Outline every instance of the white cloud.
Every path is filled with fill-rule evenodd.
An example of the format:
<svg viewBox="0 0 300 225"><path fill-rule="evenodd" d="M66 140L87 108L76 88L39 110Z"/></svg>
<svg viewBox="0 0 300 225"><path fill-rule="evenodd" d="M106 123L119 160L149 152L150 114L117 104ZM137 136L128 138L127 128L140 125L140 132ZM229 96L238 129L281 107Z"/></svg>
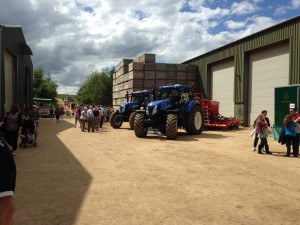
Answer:
<svg viewBox="0 0 300 225"><path fill-rule="evenodd" d="M41 66L46 73L50 73L59 84L59 91L65 91L72 94L83 84L91 72L116 65L124 58L134 58L146 52L155 53L158 62L179 63L216 48L274 24L278 21L264 15L264 11L257 6L266 2L262 0L253 0L230 3L226 0L154 0L150 1L122 0L103 0L99 1L91 0L30 0L31 4L24 4L24 0L2 0L4 7L0 7L0 23L21 25L26 39L33 52L32 60L35 68ZM299 7L299 1L293 0L293 7ZM265 9L270 5L264 5ZM184 12L179 11L184 8Z"/></svg>
<svg viewBox="0 0 300 225"><path fill-rule="evenodd" d="M225 24L229 29L239 29L243 27L245 27L246 23L246 21L238 22L237 22L230 20L231 21L226 21Z"/></svg>
<svg viewBox="0 0 300 225"><path fill-rule="evenodd" d="M283 6L279 6L275 11L275 15L280 15L284 14L288 11L291 10L295 10L300 8L300 0L292 0L287 4L286 4Z"/></svg>
<svg viewBox="0 0 300 225"><path fill-rule="evenodd" d="M293 9L296 9L300 7L300 0L292 0L291 4Z"/></svg>
<svg viewBox="0 0 300 225"><path fill-rule="evenodd" d="M252 3L247 1L243 1L241 2L236 2L232 3L231 9L231 13L234 14L241 15L245 15L257 12L259 9L255 3Z"/></svg>

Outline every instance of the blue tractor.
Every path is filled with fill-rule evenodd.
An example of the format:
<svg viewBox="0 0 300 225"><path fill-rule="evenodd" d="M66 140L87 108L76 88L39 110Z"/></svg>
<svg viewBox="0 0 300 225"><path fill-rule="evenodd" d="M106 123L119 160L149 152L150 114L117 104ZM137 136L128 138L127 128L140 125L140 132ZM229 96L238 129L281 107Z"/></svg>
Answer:
<svg viewBox="0 0 300 225"><path fill-rule="evenodd" d="M153 91L151 90L145 90L141 91L131 92L131 100L129 103L128 94L127 92L127 102L120 105L120 109L113 112L111 116L109 121L111 126L116 129L121 127L124 121L125 122L129 122L130 128L131 129L135 128L134 127L134 120L136 112L135 111L142 108L142 107L146 107L147 104L153 101Z"/></svg>
<svg viewBox="0 0 300 225"><path fill-rule="evenodd" d="M177 137L178 128L184 128L188 134L191 135L201 134L203 127L204 123L203 116L203 112L199 101L194 101L191 86L187 85L183 85L175 84L177 85L163 86L158 88L159 96L159 100L152 102L148 104L145 110L137 110L134 123L134 127L135 135L140 138L147 136L148 128L150 127L157 129L169 139L176 139Z"/></svg>

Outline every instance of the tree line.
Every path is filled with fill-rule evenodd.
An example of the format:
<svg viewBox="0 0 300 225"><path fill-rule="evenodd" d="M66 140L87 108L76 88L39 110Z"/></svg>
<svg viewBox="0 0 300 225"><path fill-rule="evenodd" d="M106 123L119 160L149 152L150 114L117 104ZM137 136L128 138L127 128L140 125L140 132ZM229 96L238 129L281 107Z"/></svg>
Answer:
<svg viewBox="0 0 300 225"><path fill-rule="evenodd" d="M80 88L78 92L75 96L75 101L79 104L102 105L108 106L112 104L112 97L113 75L116 72L114 67L110 69L107 68L102 70L101 72L95 71L90 74L87 79ZM59 85L52 78L50 73L46 74L42 68L39 67L33 71L33 97L47 98L52 99L54 105L57 105L56 98L58 94L57 91Z"/></svg>

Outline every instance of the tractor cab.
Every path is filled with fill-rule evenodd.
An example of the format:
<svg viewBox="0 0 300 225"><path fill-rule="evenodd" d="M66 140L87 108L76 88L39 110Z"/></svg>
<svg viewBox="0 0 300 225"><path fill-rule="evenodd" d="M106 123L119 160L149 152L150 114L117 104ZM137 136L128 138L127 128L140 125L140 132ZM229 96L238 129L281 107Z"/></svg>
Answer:
<svg viewBox="0 0 300 225"><path fill-rule="evenodd" d="M137 103L137 104L141 106L145 106L149 103L153 101L153 91L147 90L142 90L144 91L140 91L132 92L131 97L131 102Z"/></svg>
<svg viewBox="0 0 300 225"><path fill-rule="evenodd" d="M163 86L159 87L157 91L158 91L158 98L159 100L152 102L148 104L146 110L146 114L150 116L153 116L160 113L166 113L168 109L169 110L184 110L185 107L190 100L191 102L191 87L187 85L183 85L175 84L177 85Z"/></svg>
<svg viewBox="0 0 300 225"><path fill-rule="evenodd" d="M131 97L129 102L129 95L127 92L126 96L127 98L127 102L123 103L120 105L120 109L115 111L111 116L110 119L110 124L112 127L116 129L121 127L124 121L125 122L129 122L131 130L132 128L133 130L133 125L134 121L135 113L136 110L143 109L149 102L153 101L153 91L151 90L144 90L142 91L136 91L131 93Z"/></svg>
<svg viewBox="0 0 300 225"><path fill-rule="evenodd" d="M168 100L171 102L172 108L176 108L184 106L190 99L191 91L191 87L187 85L183 85L175 84L177 85L167 86L163 86L159 88L159 99L162 100Z"/></svg>

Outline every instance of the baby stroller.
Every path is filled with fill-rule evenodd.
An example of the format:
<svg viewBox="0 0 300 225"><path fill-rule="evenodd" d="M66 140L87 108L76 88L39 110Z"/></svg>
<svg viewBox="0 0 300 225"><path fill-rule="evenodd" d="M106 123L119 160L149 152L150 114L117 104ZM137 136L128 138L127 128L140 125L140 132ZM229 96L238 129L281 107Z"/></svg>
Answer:
<svg viewBox="0 0 300 225"><path fill-rule="evenodd" d="M25 119L22 125L21 136L20 134L21 140L21 144L20 142L19 147L21 147L26 148L26 144L33 144L31 145L36 146L35 137L35 133L36 125L33 120L27 119Z"/></svg>

